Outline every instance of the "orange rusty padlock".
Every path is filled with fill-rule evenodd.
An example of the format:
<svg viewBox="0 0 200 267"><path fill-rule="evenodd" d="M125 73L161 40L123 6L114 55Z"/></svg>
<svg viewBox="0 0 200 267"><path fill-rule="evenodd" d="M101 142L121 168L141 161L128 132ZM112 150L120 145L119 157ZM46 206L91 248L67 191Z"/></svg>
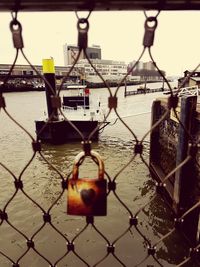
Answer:
<svg viewBox="0 0 200 267"><path fill-rule="evenodd" d="M81 160L83 160L86 156L85 152L81 152L76 156L73 168L72 178L68 180L67 211L68 214L72 215L95 216L102 216L106 215L107 211L107 182L104 178L104 164L99 154L91 149L90 156L97 160L99 169L98 178L93 179L87 178L78 178L78 168L80 164Z"/></svg>

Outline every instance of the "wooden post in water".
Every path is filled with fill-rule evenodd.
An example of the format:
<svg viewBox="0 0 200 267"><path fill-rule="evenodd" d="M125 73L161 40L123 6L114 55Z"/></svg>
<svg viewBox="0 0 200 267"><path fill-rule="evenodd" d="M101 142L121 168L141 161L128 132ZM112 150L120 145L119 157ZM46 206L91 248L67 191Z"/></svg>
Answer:
<svg viewBox="0 0 200 267"><path fill-rule="evenodd" d="M160 158L159 138L160 134L159 133L159 126L158 126L151 132L150 139L150 164L153 163L158 163ZM159 100L156 100L153 102L152 109L151 115L152 113L151 122L151 126L152 126L159 120L161 112L161 101Z"/></svg>
<svg viewBox="0 0 200 267"><path fill-rule="evenodd" d="M191 160L177 170L175 174L174 193L174 209L178 217L180 217L195 204L196 200L195 191L195 187L197 183L197 176L195 172L194 161L195 160ZM180 120L183 125L179 124L178 141L177 147L176 166L180 164L186 159L188 155L189 141L189 137L188 133L191 134L194 126L194 116L196 109L197 96L183 96L181 99ZM186 216L182 225L182 229L184 233L187 237L192 243L194 246L199 241L197 235L198 231L199 209L195 209Z"/></svg>
<svg viewBox="0 0 200 267"><path fill-rule="evenodd" d="M125 84L124 97L128 96L127 95L127 83L125 78Z"/></svg>
<svg viewBox="0 0 200 267"><path fill-rule="evenodd" d="M164 91L164 87L165 81L163 77L162 84L162 91Z"/></svg>
<svg viewBox="0 0 200 267"><path fill-rule="evenodd" d="M145 79L144 83L145 81L144 86L144 93L146 93L147 81L147 77L145 77Z"/></svg>

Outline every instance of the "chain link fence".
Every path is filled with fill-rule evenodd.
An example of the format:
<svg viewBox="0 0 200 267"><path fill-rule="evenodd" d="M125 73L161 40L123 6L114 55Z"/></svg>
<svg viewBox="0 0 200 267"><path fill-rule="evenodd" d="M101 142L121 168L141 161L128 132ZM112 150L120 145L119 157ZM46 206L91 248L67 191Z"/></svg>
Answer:
<svg viewBox="0 0 200 267"><path fill-rule="evenodd" d="M1 117L15 124L21 140L26 140L25 146L29 146L29 154L26 158L23 168L18 175L5 161L0 163L2 174L9 178L7 184L1 183L1 188L7 192L0 208L0 231L5 232L7 237L1 240L0 249L0 256L4 266L31 266L32 259L37 257L43 266L138 266L164 266L160 256L163 252L161 245L172 238L172 248L179 253L179 245L175 243L178 235L183 241L182 251L184 255L173 265L182 266L200 266L199 257L199 243L194 244L185 236L182 227L186 218L195 210L199 208L200 204L198 200L182 214L176 214L166 198L162 201L160 197L169 179L174 182L173 175L192 159L199 167L198 150L198 141L189 133L181 121L176 109L178 102L178 93L187 82L191 75L198 69L199 65L195 67L192 73L186 77L175 94L170 84L155 61L151 49L154 43L154 37L158 23L160 11L154 16L148 16L148 12L144 12L144 20L145 30L142 49L137 61L119 83L116 89L112 90L107 82L95 67L86 52L89 29L89 20L92 10L87 17L81 18L77 14L78 43L79 53L72 67L58 88L54 89L46 77L40 74L25 55L23 48L22 26L17 16L19 12L12 12L12 18L10 26L16 53L12 66L1 87L0 101ZM123 126L128 130L132 137L130 141L129 152L123 153L127 158L127 162L120 170L114 171L105 169L105 178L108 183L106 194L107 202L110 207L115 201L117 209L108 208L108 216L102 217L91 216L75 217L67 214L64 222L59 220L61 211L62 203L66 203L65 197L72 174L72 162L68 162L68 173L63 174L62 167L52 161L45 152L45 144L41 143L39 136L51 122L57 113L76 130L82 140L80 150L83 154L83 159L78 166L80 168L84 165L83 161L86 157L91 159L90 164L99 164L93 155L93 150L99 150L90 142L93 136L109 118L112 110ZM120 115L118 97L120 88L130 73L134 70L146 51L158 72L162 76L170 91L170 95L167 99L167 108L163 109L161 116L140 139L135 132ZM108 92L108 110L102 122L86 136L70 121L62 109L60 96L63 85L78 62L81 51L83 52L89 63L104 84ZM37 136L29 132L10 112L3 90L11 75L20 53L31 67L40 77L51 90L52 113ZM165 123L171 110L173 110L176 118L183 131L188 135L192 149L188 153L186 158L178 165L168 166L167 160L162 153L166 147L162 148L160 155L162 159L165 176L160 183L154 183L150 177L145 185L150 193L146 203L133 203L122 189L122 182L121 175L125 173L130 183L130 188L134 187L134 180L132 180L132 168L136 168L139 176L141 164L151 173L153 171L148 159L149 150L147 144L147 136L152 133L159 127L161 132L165 131L169 139L178 134L171 123L166 131ZM37 167L38 160L43 163L48 170L42 174L33 174L41 177L47 175L56 189L54 193L49 200L49 205L43 205L43 201L30 192L26 186L29 179L34 179L32 170ZM155 210L162 212L160 216L164 218L158 225L153 226L154 220L151 210L156 204L159 197L162 206ZM29 210L29 216L23 219L22 210L10 211L10 205L16 206L19 201L22 208ZM33 215L37 213L39 223L27 230L27 224L31 225ZM132 238L136 239L142 255L136 255L135 249L131 242ZM123 223L123 227L118 227L118 223L111 220L113 212ZM144 227L143 220L151 221L152 229ZM45 247L50 249L48 255L41 244L45 235ZM103 231L105 224L109 227L111 233ZM51 238L53 232L56 237L56 247ZM12 248L5 250L4 247L12 242ZM118 147L118 155L123 154L122 147ZM129 251L129 258L124 257L124 251ZM20 218L20 224L15 222L16 216ZM103 155L106 159L106 149L110 149L105 147ZM159 228L161 229L162 235L155 231ZM17 237L14 241L11 237L12 233ZM46 195L52 189L47 187ZM74 150L71 155L76 156ZM4 146L3 139L0 144ZM70 148L65 154L70 153ZM171 214L169 218L166 214ZM71 225L67 222L71 220ZM153 231L153 235L148 233Z"/></svg>

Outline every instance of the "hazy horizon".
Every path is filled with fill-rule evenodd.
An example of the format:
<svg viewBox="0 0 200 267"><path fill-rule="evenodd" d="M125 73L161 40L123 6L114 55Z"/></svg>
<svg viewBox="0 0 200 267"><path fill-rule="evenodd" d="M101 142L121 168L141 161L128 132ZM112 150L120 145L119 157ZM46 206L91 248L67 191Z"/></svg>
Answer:
<svg viewBox="0 0 200 267"><path fill-rule="evenodd" d="M181 76L186 69L194 69L200 61L199 44L200 38L196 32L196 27L199 16L199 11L162 11L158 17L158 26L155 33L154 45L152 48L152 54L159 68L165 71L167 76ZM89 19L90 26L88 34L88 46L96 45L100 45L102 52L102 59L123 61L127 64L133 60L137 60L143 48L143 41L145 17L142 11L115 11L100 12L94 11L91 15ZM70 44L77 44L77 19L74 12L19 12L18 19L21 23L23 28L24 52L33 65L41 65L43 58L48 58L53 57L56 66L64 66L63 46L65 43ZM0 26L0 33L3 37L0 43L1 55L0 64L9 64L13 62L15 54L13 47L11 32L10 33L9 24L12 19L10 13L2 12L0 14L1 21ZM146 50L141 61L146 62L151 60ZM25 60L20 55L16 64L26 64ZM79 17L85 17L88 12L79 12ZM151 15L156 12L146 12Z"/></svg>

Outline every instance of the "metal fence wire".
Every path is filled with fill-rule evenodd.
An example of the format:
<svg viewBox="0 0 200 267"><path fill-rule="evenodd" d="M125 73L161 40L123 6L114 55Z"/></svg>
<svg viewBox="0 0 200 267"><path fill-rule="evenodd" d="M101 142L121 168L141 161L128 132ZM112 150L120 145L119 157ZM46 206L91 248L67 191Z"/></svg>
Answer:
<svg viewBox="0 0 200 267"><path fill-rule="evenodd" d="M12 66L1 87L0 100L0 108L1 112L0 116L5 116L23 131L21 139L28 137L32 150L30 158L24 166L22 170L18 176L8 167L6 163L0 162L1 170L13 180L13 191L8 193L6 203L0 207L0 230L15 232L21 241L23 253L16 257L13 256L12 250L4 251L4 243L10 240L1 240L0 249L1 258L6 262L7 266L18 267L22 266L25 259L29 258L29 264L25 266L31 266L31 257L37 256L43 260L43 266L72 266L74 261L81 266L107 266L107 259L113 258L114 266L128 266L125 259L120 254L117 248L119 243L129 234L132 239L135 235L144 246L144 253L136 263L137 257L134 247L130 248L132 252L130 256L131 266L165 266L159 259L158 255L161 244L171 236L175 234L182 235L184 242L188 242L188 248L177 266L183 266L188 263L188 266L200 266L199 250L200 244L193 245L182 233L182 225L184 221L190 213L199 208L200 202L196 201L193 206L179 216L175 215L166 198L163 202L163 206L167 209L171 210L171 228L165 228L165 222L163 222L163 229L168 229L161 237L156 235L155 240L150 240L148 233L141 225L140 218L144 213L148 215L148 209L158 197L160 192L165 188L165 184L173 175L176 171L180 169L192 159L196 159L196 164L199 164L196 158L198 143L187 130L180 120L176 110L178 99L178 93L199 66L195 67L194 71L187 76L179 87L177 92L173 93L171 86L156 63L153 55L151 49L153 45L160 12L158 11L157 15L153 16L148 16L148 12L144 12L144 36L142 49L137 61L119 83L116 89L111 89L108 83L95 67L86 52L87 44L87 39L89 32L89 20L91 12L89 12L87 17L80 18L77 12L78 41L79 52L75 61L70 70L55 92L51 86L45 78L31 63L25 54L23 41L22 26L18 18L18 12L12 12L12 18L10 24L10 28L16 53ZM9 109L6 105L6 98L3 93L3 89L9 79L14 68L20 53L31 67L52 90L52 102L53 108L59 110L59 114L63 116L64 120L68 121L79 134L82 141L80 145L80 151L84 152L86 156L91 156L91 151L93 147L91 140L94 134L103 125L98 125L87 137L71 122L61 108L61 101L60 94L64 83L68 78L78 62L81 52L83 52L89 63L104 84L109 94L108 101L108 111L104 119L104 123L108 119L111 111L115 113L117 117L132 135L131 144L132 154L125 165L114 175L110 175L105 168L105 175L108 182L107 197L108 204L111 198L116 200L120 208L124 213L118 215L124 222L124 230L116 230L116 235L111 237L104 233L104 229L101 228L101 220L94 216L87 216L83 217L79 220L77 229L70 233L70 229L62 229L58 226L59 222L55 223L54 216L54 212L67 191L68 185L68 180L71 178L72 172L70 169L67 175L62 173L62 169L55 167L45 155L45 146L40 142L39 138L34 136L24 128L24 127L11 113ZM125 171L127 167L134 163L136 158L140 159L150 173L153 171L145 154L146 137L158 127L162 130L166 119L172 109L173 110L177 120L189 138L192 149L188 152L188 156L177 166L170 172L164 167L166 171L166 175L163 182L153 184L153 192L151 200L144 204L134 209L126 203L119 192L118 178ZM119 114L118 92L129 74L134 70L146 51L147 51L155 67L166 83L170 91L167 108L163 112L161 118L139 139L134 131ZM50 169L54 171L56 179L60 180L60 189L55 196L48 208L43 207L40 201L36 198L28 193L26 189L26 171L38 156ZM20 227L16 226L9 211L10 205L15 202L19 195L33 204L34 209L41 211L41 220L39 224L35 226L33 234L29 235ZM42 232L46 229L50 236L52 231L54 231L63 244L64 250L61 256L56 249L50 253L55 255L56 260L52 261L49 256L41 250L37 244L38 236L42 236ZM104 253L99 253L99 257L96 261L91 263L91 257L80 253L80 246L84 246L87 252L87 248L91 233L95 234L96 238L103 249ZM53 111L51 116L46 122L41 132L46 128L51 120L55 115ZM177 135L173 131L173 124L167 135ZM71 216L66 214L66 220L71 220ZM108 217L102 217L109 225ZM85 233L87 238L80 241ZM76 225L77 221L75 218L72 223ZM98 253L95 249L95 244L93 253ZM97 165L99 163L93 158L92 158ZM48 248L48 242L44 245ZM110 228L113 227L110 221ZM6 191L9 187L5 186ZM8 239L11 237L8 233ZM20 213L19 209L16 213Z"/></svg>

